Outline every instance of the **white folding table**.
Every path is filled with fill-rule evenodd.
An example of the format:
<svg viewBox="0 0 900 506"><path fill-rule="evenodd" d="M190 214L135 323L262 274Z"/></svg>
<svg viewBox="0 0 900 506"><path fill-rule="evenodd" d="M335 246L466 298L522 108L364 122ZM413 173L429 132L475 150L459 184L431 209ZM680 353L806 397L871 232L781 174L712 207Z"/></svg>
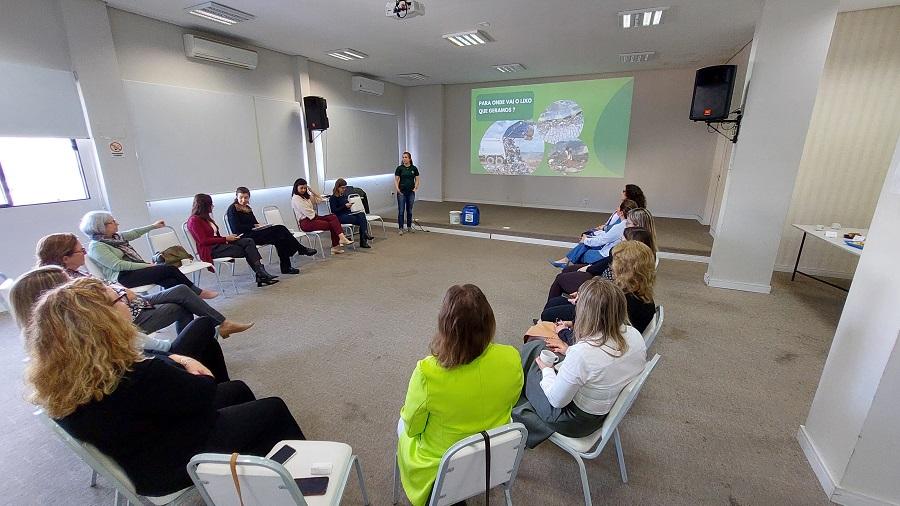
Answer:
<svg viewBox="0 0 900 506"><path fill-rule="evenodd" d="M856 256L860 256L863 250L847 245L845 242L844 234L849 233L854 233L862 235L867 235L867 229L849 228L843 228L838 230L834 230L826 227L824 230L817 230L815 225L792 224L794 227L802 231L803 235L794 268L792 274L791 280L794 281L797 274L799 274L829 285L846 292L847 289L823 279L801 271L798 268L807 235L812 236L824 241L829 244ZM831 238L824 236L827 231L833 231L838 233L837 238Z"/></svg>

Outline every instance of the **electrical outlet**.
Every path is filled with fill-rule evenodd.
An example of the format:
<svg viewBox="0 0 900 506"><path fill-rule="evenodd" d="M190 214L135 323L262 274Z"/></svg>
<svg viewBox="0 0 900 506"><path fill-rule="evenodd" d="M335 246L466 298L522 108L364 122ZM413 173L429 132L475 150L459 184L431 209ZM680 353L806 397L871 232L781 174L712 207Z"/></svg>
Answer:
<svg viewBox="0 0 900 506"><path fill-rule="evenodd" d="M589 199L586 198L582 200L582 203L583 207L587 207L588 205Z"/></svg>

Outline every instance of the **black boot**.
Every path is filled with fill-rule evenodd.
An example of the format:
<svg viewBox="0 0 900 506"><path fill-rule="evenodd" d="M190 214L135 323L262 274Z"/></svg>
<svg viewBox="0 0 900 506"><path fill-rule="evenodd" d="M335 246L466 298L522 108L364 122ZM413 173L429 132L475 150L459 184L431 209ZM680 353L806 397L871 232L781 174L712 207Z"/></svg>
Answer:
<svg viewBox="0 0 900 506"><path fill-rule="evenodd" d="M256 280L258 287L265 285L269 285L277 283L279 281L275 277L269 274L265 269L261 262L250 266L256 274Z"/></svg>
<svg viewBox="0 0 900 506"><path fill-rule="evenodd" d="M317 250L316 249L308 248L302 245L300 247L299 253L300 255L309 256L313 256L317 254Z"/></svg>
<svg viewBox="0 0 900 506"><path fill-rule="evenodd" d="M363 248L368 249L372 247L368 244L368 240L366 236L362 235L361 234L360 241L360 248Z"/></svg>
<svg viewBox="0 0 900 506"><path fill-rule="evenodd" d="M299 274L300 271L292 266L290 259L283 259L280 264L281 274Z"/></svg>

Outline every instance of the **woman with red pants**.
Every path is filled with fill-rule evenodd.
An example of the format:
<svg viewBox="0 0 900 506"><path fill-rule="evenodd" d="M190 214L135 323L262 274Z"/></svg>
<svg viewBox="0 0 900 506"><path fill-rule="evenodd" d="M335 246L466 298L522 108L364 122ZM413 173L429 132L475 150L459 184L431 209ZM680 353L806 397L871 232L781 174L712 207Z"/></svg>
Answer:
<svg viewBox="0 0 900 506"><path fill-rule="evenodd" d="M299 221L299 226L302 231L306 232L323 231L328 230L331 234L332 245L331 254L340 254L345 252L342 246L353 243L344 234L339 219L333 214L322 216L318 215L316 209L317 204L324 202L323 198L310 189L306 180L298 177L293 186L291 204L296 217Z"/></svg>

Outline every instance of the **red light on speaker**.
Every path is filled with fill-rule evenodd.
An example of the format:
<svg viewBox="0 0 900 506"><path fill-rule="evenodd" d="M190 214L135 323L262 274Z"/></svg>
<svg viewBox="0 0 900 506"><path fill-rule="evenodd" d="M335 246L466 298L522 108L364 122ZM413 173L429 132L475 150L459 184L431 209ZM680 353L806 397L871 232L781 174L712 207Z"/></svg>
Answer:
<svg viewBox="0 0 900 506"><path fill-rule="evenodd" d="M711 116L712 114L712 109L711 109L708 108L703 110L703 116Z"/></svg>

